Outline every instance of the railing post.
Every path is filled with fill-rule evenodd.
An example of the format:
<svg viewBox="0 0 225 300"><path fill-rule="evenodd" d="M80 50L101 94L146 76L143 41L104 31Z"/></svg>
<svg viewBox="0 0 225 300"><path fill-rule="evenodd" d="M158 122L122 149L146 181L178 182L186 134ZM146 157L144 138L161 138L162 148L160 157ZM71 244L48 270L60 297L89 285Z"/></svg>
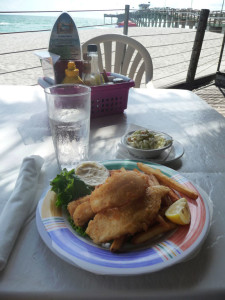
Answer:
<svg viewBox="0 0 225 300"><path fill-rule="evenodd" d="M129 5L125 5L125 9L124 24L123 34L126 35L128 34L128 28L129 12ZM123 54L121 64L121 73L122 75L123 64L126 51L126 45L124 45Z"/></svg>
<svg viewBox="0 0 225 300"><path fill-rule="evenodd" d="M222 59L224 49L225 41L225 31L224 34L221 50L219 60L217 70L217 72L219 72Z"/></svg>
<svg viewBox="0 0 225 300"><path fill-rule="evenodd" d="M187 75L186 82L189 83L193 82L195 77L196 72L199 59L201 51L203 41L205 32L207 26L207 22L209 14L209 10L207 9L202 9L200 15L199 21L195 38L194 44L193 46L191 58Z"/></svg>
<svg viewBox="0 0 225 300"><path fill-rule="evenodd" d="M128 34L128 28L129 14L129 7L130 7L129 5L125 5L125 10L124 25L123 34L126 35Z"/></svg>

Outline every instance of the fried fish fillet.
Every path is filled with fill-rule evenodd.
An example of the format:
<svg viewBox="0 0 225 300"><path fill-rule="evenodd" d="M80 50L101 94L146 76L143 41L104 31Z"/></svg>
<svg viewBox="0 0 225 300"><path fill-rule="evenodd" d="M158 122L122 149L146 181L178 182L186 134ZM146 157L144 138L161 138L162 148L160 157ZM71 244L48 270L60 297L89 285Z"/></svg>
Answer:
<svg viewBox="0 0 225 300"><path fill-rule="evenodd" d="M133 171L125 171L123 172L114 172L111 176L107 178L106 182L95 189L92 193L90 198L90 202L92 210L96 213L108 208L117 207L124 205L126 203L131 202L143 196L144 196L146 188L148 187L148 182L147 175Z"/></svg>
<svg viewBox="0 0 225 300"><path fill-rule="evenodd" d="M167 194L170 189L164 186L158 186L148 187L145 191L145 196L134 201L120 207L116 207L105 210L96 214L93 220L89 221L88 228L87 226L86 232L93 240L97 244L110 241L120 237L124 235L130 234L132 235L137 232L147 229L155 220L161 205L161 198Z"/></svg>
<svg viewBox="0 0 225 300"><path fill-rule="evenodd" d="M83 226L91 219L93 218L95 214L91 208L89 199L88 201L86 201L77 206L77 207L74 212L73 217L73 218L75 225L83 227L81 226Z"/></svg>
<svg viewBox="0 0 225 300"><path fill-rule="evenodd" d="M73 217L74 212L76 209L80 204L90 200L90 195L88 195L83 197L82 197L76 200L74 200L70 202L69 203L67 206L67 208L71 217Z"/></svg>

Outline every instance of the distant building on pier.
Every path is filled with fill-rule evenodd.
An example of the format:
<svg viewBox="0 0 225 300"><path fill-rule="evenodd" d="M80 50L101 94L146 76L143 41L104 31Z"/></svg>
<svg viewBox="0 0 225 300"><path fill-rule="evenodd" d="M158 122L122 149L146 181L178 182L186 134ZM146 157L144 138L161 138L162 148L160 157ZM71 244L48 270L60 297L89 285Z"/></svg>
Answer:
<svg viewBox="0 0 225 300"><path fill-rule="evenodd" d="M150 4L150 2L147 3L149 4L139 4L138 7L139 5L139 10L144 10L149 8Z"/></svg>

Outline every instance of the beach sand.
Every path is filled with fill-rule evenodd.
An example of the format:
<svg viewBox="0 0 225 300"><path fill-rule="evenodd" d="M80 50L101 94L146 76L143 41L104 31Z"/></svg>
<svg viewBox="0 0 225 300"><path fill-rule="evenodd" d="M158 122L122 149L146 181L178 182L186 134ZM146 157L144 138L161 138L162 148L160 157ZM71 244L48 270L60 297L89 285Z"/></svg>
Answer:
<svg viewBox="0 0 225 300"><path fill-rule="evenodd" d="M185 81L192 51L193 43L197 31L189 29L173 28L131 27L128 31L128 35L142 43L148 50L152 58L154 70L153 81L155 87L158 88ZM41 49L47 50L49 42L50 32L35 32L30 33L4 34L0 35L0 84L9 85L36 85L39 77L43 77L43 74L39 59L33 52ZM215 73L216 71L222 43L223 35L218 33L206 32L197 72L196 78L210 74ZM123 28L113 28L105 29L98 28L98 29L78 30L80 38L81 44L95 36L108 33L123 33ZM220 70L225 69L225 63L223 61Z"/></svg>

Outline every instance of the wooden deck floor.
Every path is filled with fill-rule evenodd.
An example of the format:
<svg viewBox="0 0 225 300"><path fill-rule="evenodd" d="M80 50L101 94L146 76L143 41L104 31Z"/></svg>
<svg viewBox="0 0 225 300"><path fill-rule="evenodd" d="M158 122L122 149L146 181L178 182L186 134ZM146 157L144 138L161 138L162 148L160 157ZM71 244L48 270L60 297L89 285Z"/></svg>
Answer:
<svg viewBox="0 0 225 300"><path fill-rule="evenodd" d="M192 91L203 99L210 105L215 109L221 114L225 117L225 88L220 87L216 86L214 81L204 86L199 87L193 90Z"/></svg>

